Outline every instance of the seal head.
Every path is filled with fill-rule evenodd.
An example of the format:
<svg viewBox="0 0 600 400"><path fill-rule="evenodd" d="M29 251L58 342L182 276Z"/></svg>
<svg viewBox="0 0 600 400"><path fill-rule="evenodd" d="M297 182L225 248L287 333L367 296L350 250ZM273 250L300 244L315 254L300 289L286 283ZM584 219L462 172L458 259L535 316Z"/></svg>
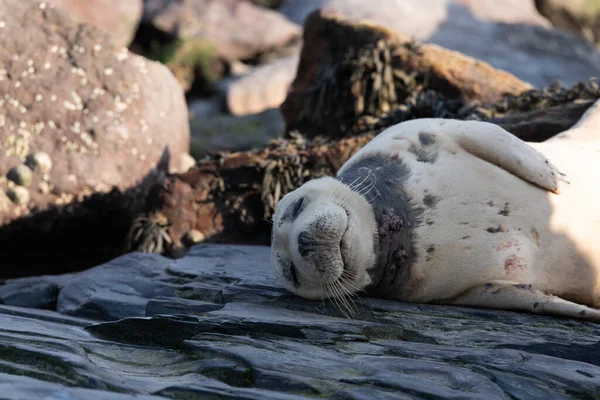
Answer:
<svg viewBox="0 0 600 400"><path fill-rule="evenodd" d="M333 177L324 177L310 181L283 197L278 204L273 219L272 242L271 240L272 265L276 275L286 289L299 296L311 299L320 299L345 295L361 289L371 282L367 270L373 266L376 259L374 248L377 230L376 223L371 206L364 197Z"/></svg>
<svg viewBox="0 0 600 400"><path fill-rule="evenodd" d="M286 289L302 297L313 299L346 296L363 290L383 296L397 288L408 275L408 266L413 258L412 229L415 223L414 213L403 187L408 175L408 169L401 161L382 154L362 158L345 168L336 178L326 177L310 181L283 197L277 207L273 220L272 243L272 265L276 275Z"/></svg>

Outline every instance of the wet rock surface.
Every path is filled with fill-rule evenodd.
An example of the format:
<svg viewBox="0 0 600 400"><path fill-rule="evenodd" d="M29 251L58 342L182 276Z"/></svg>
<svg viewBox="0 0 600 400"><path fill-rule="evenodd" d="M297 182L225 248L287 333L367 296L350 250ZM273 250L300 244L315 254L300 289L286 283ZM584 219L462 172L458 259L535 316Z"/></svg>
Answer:
<svg viewBox="0 0 600 400"><path fill-rule="evenodd" d="M296 399L320 397L342 399L474 398L489 399L542 398L596 398L600 384L599 325L511 312L444 306L418 305L364 298L358 302L359 316L353 320L343 319L329 303L300 299L281 288L270 270L268 247L197 245L183 259L171 260L155 255L133 253L79 274L10 280L0 287L0 353L0 387L8 398L35 399L42 395L98 399L159 398L188 398L203 396L232 399ZM38 301L40 291L47 293L44 301ZM44 310L11 305L51 308Z"/></svg>
<svg viewBox="0 0 600 400"><path fill-rule="evenodd" d="M189 128L187 108L181 88L166 67L133 54L113 44L109 35L91 26L75 22L64 12L39 1L0 0L0 108L0 190L28 193L19 197L7 212L0 212L0 224L5 224L34 210L40 211L50 206L68 204L93 193L106 192L115 187L124 190L132 187L151 174L161 158L166 157L167 167L178 172L181 159L189 148Z"/></svg>

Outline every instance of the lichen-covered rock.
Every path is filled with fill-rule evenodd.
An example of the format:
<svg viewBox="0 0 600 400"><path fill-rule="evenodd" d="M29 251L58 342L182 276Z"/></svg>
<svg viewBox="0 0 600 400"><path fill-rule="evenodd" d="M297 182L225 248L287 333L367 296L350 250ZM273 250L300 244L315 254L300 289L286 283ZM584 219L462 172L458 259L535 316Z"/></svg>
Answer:
<svg viewBox="0 0 600 400"><path fill-rule="evenodd" d="M242 0L146 0L143 21L153 26L160 31L185 41L203 39L213 43L219 57L226 60L247 59L283 46L298 38L301 34L301 27L291 22L277 12L255 5L248 1Z"/></svg>
<svg viewBox="0 0 600 400"><path fill-rule="evenodd" d="M357 299L358 317L352 320L342 318L329 301L309 301L293 295L282 288L271 271L269 247L197 245L186 257L175 261L154 255L133 253L79 274L10 280L0 286L0 354L0 387L5 398L38 399L43 397L112 400L135 398L207 398L285 400L320 398L351 399L539 399L597 398L600 386L600 354L597 349L600 325L523 313L448 306L421 305L367 298Z"/></svg>
<svg viewBox="0 0 600 400"><path fill-rule="evenodd" d="M360 0L290 0L280 10L292 20L301 24L309 14L320 7L330 9L348 18L357 19L367 19L423 42L436 44L486 62L497 68L510 72L519 78L539 88L558 80L567 86L600 74L600 54L592 45L581 38L557 29L547 29L548 24L537 13L530 1L514 0L505 1L487 0L380 0L376 4Z"/></svg>
<svg viewBox="0 0 600 400"><path fill-rule="evenodd" d="M111 35L116 45L123 46L128 46L132 40L142 16L143 6L143 0L95 0L91 1L71 0L47 0L48 4L54 5L63 9L70 13L70 15L80 21L93 25Z"/></svg>
<svg viewBox="0 0 600 400"><path fill-rule="evenodd" d="M114 187L124 189L134 186L151 172L161 158L168 154L172 170L179 170L181 156L189 150L189 130L186 105L182 90L166 67L131 54L113 45L108 35L96 28L73 21L63 12L41 1L0 0L0 138L0 190L7 191L7 173L14 168L23 168L24 163L34 166L29 189L31 203L40 211L54 204L65 204L94 192L105 192ZM0 224L9 222L18 216L26 214L28 210L17 209L0 214Z"/></svg>

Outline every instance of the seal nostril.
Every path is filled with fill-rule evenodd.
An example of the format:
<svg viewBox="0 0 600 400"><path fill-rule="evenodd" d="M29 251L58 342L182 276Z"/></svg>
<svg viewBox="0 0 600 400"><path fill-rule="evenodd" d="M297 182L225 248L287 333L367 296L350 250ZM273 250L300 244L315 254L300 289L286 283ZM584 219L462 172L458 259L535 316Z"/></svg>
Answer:
<svg viewBox="0 0 600 400"><path fill-rule="evenodd" d="M310 253L314 249L316 241L307 231L303 231L298 234L298 250L301 256L304 257Z"/></svg>

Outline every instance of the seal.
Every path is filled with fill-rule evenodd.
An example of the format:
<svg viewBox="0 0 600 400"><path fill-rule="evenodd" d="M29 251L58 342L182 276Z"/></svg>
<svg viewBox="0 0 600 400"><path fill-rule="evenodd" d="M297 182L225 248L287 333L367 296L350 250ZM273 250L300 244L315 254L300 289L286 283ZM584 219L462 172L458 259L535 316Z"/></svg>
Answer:
<svg viewBox="0 0 600 400"><path fill-rule="evenodd" d="M355 310L351 298L363 292L371 296L408 302L459 305L521 311L600 322L600 247L597 243L600 233L600 169L600 101L592 106L572 128L542 143L526 143L493 123L444 119L419 119L400 123L385 130L355 154L341 167L336 176L311 180L283 197L277 205L273 220L271 250L273 271L284 287L296 295L311 299L331 299L350 317Z"/></svg>

